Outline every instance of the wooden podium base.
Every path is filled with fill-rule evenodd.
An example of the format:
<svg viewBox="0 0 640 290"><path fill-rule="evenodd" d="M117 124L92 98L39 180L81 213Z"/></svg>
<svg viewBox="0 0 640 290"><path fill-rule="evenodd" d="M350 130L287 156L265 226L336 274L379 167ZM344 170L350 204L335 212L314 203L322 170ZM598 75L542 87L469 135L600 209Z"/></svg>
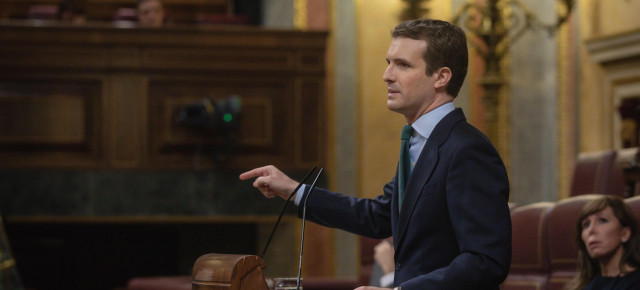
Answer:
<svg viewBox="0 0 640 290"><path fill-rule="evenodd" d="M265 279L261 270L265 267L264 261L258 256L250 255L217 254L213 253L204 255L197 259L194 265L192 275L192 290L238 290L242 289L261 290L280 290L297 289L296 284L296 278L269 278Z"/></svg>
<svg viewBox="0 0 640 290"><path fill-rule="evenodd" d="M262 271L265 265L264 261L260 257L253 255L210 254L206 254L197 259L194 265L192 275L192 289L196 290L237 290L244 289L269 290Z"/></svg>

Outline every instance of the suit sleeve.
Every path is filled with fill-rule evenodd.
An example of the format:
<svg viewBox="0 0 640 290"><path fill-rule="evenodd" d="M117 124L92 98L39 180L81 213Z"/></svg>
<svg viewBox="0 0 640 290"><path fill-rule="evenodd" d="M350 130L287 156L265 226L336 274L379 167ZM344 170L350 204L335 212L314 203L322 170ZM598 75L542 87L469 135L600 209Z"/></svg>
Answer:
<svg viewBox="0 0 640 290"><path fill-rule="evenodd" d="M349 196L319 188L316 188L313 193L305 192L302 200L307 199L306 219L318 224L329 227L341 229L356 234L379 239L386 238L391 236L391 201L393 189L393 181L385 185L383 194L372 199ZM302 203L298 208L298 216L302 218L303 210Z"/></svg>
<svg viewBox="0 0 640 290"><path fill-rule="evenodd" d="M403 289L495 289L506 277L509 271L511 255L511 223L508 205L508 180L505 168L498 154L490 143L481 136L476 135L462 144L450 146L442 149L445 153L442 162L447 162L448 170L446 181L446 199L449 216L460 254L447 266L409 280L401 285Z"/></svg>

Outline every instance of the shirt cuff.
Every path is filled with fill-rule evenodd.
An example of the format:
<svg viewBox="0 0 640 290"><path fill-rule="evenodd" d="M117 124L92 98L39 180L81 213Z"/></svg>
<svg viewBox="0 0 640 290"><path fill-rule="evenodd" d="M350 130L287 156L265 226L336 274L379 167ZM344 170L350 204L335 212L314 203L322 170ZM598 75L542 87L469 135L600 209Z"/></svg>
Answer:
<svg viewBox="0 0 640 290"><path fill-rule="evenodd" d="M302 184L296 194L294 201L295 205L299 206L303 196L306 188L306 184Z"/></svg>
<svg viewBox="0 0 640 290"><path fill-rule="evenodd" d="M394 272L393 272L386 274L381 277L380 278L380 285L383 287L388 287L393 285L394 279Z"/></svg>

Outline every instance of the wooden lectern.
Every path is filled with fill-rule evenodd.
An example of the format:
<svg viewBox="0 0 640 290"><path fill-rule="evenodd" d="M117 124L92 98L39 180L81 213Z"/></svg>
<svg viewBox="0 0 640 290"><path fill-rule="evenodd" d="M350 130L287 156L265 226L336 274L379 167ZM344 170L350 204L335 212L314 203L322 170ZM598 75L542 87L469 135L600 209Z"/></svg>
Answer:
<svg viewBox="0 0 640 290"><path fill-rule="evenodd" d="M244 289L269 290L261 269L265 267L264 261L260 257L253 255L212 254L207 254L198 258L194 265L192 275L192 290L239 290Z"/></svg>

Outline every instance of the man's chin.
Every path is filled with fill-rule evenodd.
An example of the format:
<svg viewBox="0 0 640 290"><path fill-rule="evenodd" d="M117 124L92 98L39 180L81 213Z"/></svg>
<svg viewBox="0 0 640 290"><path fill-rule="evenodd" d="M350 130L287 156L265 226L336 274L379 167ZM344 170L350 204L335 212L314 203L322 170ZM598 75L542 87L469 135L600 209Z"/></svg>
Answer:
<svg viewBox="0 0 640 290"><path fill-rule="evenodd" d="M399 108L398 107L396 103L395 105L392 101L388 101L387 104L387 108L391 111L395 112L399 112Z"/></svg>

